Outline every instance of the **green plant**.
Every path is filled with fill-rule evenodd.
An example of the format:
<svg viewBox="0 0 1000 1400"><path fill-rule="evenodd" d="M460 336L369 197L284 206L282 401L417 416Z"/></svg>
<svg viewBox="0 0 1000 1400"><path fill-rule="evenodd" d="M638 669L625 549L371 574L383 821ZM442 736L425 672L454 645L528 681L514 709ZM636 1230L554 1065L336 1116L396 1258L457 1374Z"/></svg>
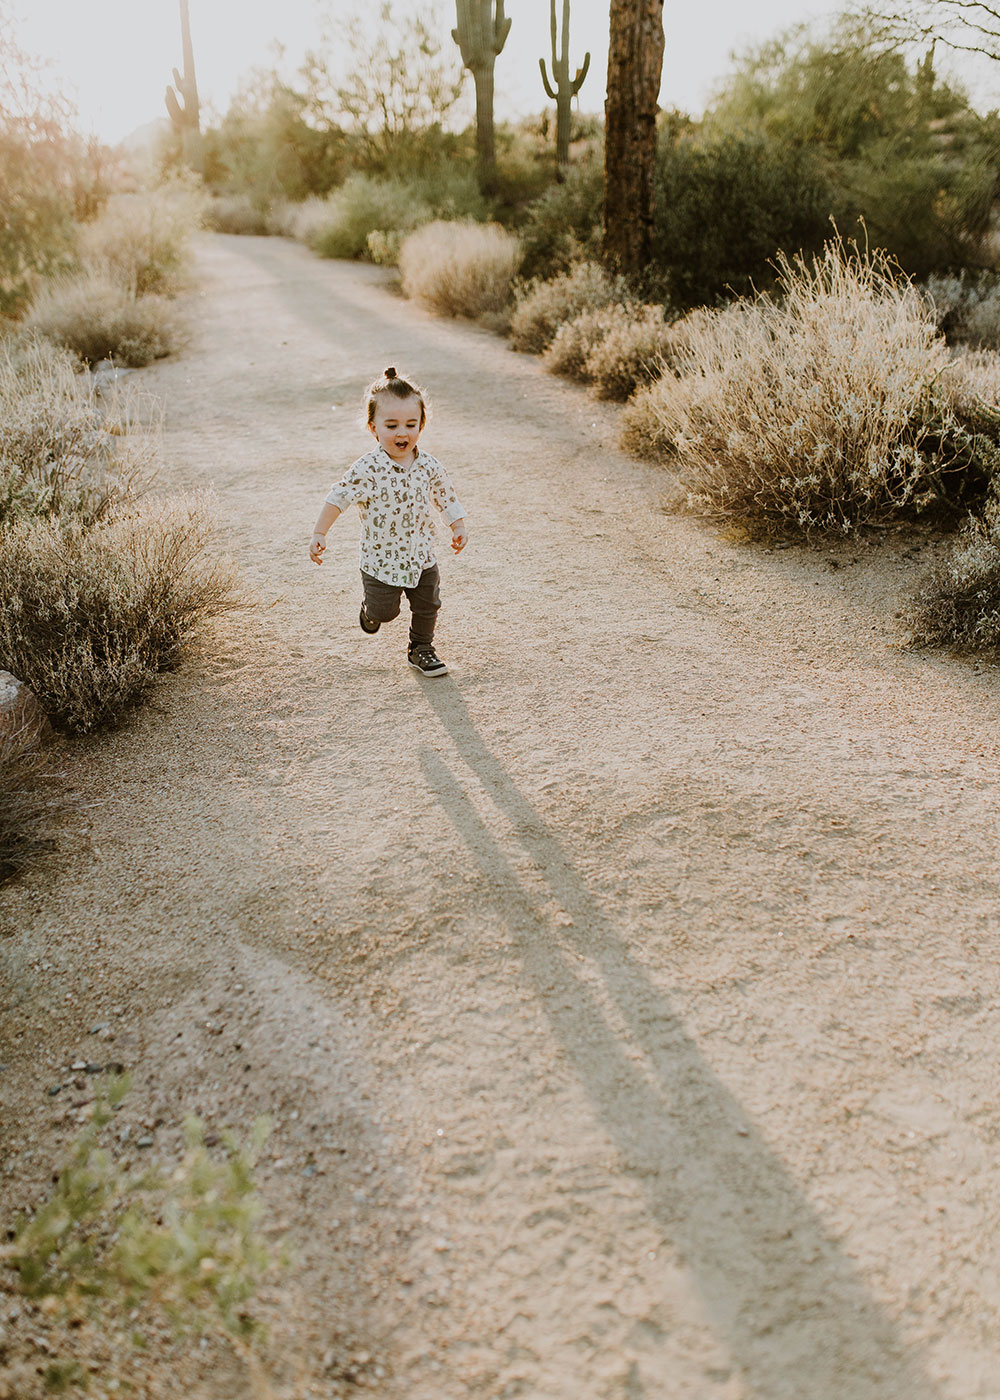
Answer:
<svg viewBox="0 0 1000 1400"><path fill-rule="evenodd" d="M545 350L562 324L573 319L586 310L607 306L625 295L624 283L608 274L599 263L583 262L549 280L530 283L519 293L511 318L510 337L515 350L539 353Z"/></svg>
<svg viewBox="0 0 1000 1400"><path fill-rule="evenodd" d="M521 248L517 237L495 224L455 223L437 221L426 225L406 238L398 252L403 293L446 315L474 318L490 313L501 313L510 300L512 284L521 260Z"/></svg>
<svg viewBox="0 0 1000 1400"><path fill-rule="evenodd" d="M883 253L860 253L833 241L814 264L778 259L780 298L738 302L720 311L695 311L671 330L673 372L666 373L631 404L624 426L628 443L642 442L641 413L656 420L645 434L669 445L684 474L692 504L761 533L789 530L846 530L980 491L992 468L992 449L963 424L941 383L949 353L920 294L900 279Z"/></svg>
<svg viewBox="0 0 1000 1400"><path fill-rule="evenodd" d="M835 203L833 192L814 155L807 148L788 145L765 135L726 134L716 138L681 133L662 141L658 158L653 254L654 264L666 273L672 303L683 308L716 303L722 298L771 285L775 275L773 259L780 248L789 254L819 250L830 231L830 215Z"/></svg>
<svg viewBox="0 0 1000 1400"><path fill-rule="evenodd" d="M569 163L569 153L572 100L578 94L589 70L591 54L586 52L583 63L572 79L570 75L569 48L570 0L563 0L561 48L559 43L556 8L556 0L550 0L550 24L552 79L550 84L544 58L538 59L545 94L557 104L557 165L561 169Z"/></svg>
<svg viewBox="0 0 1000 1400"><path fill-rule="evenodd" d="M88 1307L116 1329L124 1331L126 1313L151 1307L163 1311L180 1332L213 1327L237 1338L248 1336L253 1325L245 1310L271 1260L258 1228L261 1207L254 1188L253 1167L269 1131L266 1120L257 1120L250 1143L243 1147L230 1133L223 1134L224 1154L220 1159L208 1152L202 1122L190 1117L184 1124L186 1151L167 1177L153 1171L128 1176L101 1141L130 1085L127 1076L112 1078L96 1099L90 1120L75 1139L48 1198L35 1213L18 1221L13 1242L2 1251L27 1298L60 1300L69 1310Z"/></svg>
<svg viewBox="0 0 1000 1400"><path fill-rule="evenodd" d="M149 691L158 673L175 665L199 621L236 605L233 572L208 556L214 529L202 498L164 500L146 498L119 504L89 528L75 519L24 521L0 533L0 595L9 601L0 614L0 667L10 670L30 687L55 725L82 733L114 722Z"/></svg>
<svg viewBox="0 0 1000 1400"><path fill-rule="evenodd" d="M599 252L601 232L601 209L603 194L603 173L597 157L574 163L566 172L563 180L551 185L529 205L516 224L525 249L524 275L531 278L552 278L582 260L595 260Z"/></svg>

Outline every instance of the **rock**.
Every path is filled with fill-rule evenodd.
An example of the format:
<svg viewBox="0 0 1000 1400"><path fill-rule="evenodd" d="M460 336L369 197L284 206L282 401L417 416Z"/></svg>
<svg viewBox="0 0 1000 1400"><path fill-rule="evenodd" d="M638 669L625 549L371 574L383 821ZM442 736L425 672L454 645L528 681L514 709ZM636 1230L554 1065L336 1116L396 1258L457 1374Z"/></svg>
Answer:
<svg viewBox="0 0 1000 1400"><path fill-rule="evenodd" d="M27 746L31 747L47 739L51 733L48 720L33 692L20 680L5 670L0 670L0 739L6 734L14 735L23 734L27 740Z"/></svg>

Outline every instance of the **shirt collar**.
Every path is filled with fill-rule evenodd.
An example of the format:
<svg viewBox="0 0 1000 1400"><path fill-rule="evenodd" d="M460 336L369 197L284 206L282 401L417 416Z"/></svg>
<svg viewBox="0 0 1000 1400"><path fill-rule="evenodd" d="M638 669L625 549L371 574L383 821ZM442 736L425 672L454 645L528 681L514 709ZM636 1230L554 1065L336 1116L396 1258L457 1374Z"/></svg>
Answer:
<svg viewBox="0 0 1000 1400"><path fill-rule="evenodd" d="M375 450L375 456L382 467L397 472L405 470L405 465L394 461L382 445L378 443ZM412 466L426 465L427 455L418 444Z"/></svg>

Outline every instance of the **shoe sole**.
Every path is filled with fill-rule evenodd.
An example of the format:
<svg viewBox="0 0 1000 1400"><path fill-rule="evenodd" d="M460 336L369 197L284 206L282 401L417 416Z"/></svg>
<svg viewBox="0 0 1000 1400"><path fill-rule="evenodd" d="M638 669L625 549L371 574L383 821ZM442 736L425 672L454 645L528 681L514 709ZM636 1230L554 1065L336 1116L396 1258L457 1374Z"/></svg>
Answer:
<svg viewBox="0 0 1000 1400"><path fill-rule="evenodd" d="M364 615L359 616L359 621L362 631L367 635L373 635L380 629L381 621L375 622L374 626L366 626L364 621L362 619Z"/></svg>
<svg viewBox="0 0 1000 1400"><path fill-rule="evenodd" d="M448 673L448 666L442 663L439 668L431 669L424 669L418 664L408 658L408 664L422 675L429 677L435 677L444 675Z"/></svg>

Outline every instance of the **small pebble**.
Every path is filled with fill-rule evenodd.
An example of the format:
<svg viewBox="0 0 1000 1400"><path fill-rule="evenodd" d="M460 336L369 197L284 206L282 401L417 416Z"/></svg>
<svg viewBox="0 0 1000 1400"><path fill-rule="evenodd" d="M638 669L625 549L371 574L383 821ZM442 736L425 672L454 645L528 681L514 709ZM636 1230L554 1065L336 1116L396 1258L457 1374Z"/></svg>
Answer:
<svg viewBox="0 0 1000 1400"><path fill-rule="evenodd" d="M144 1136L136 1140L136 1147L140 1149L145 1149L152 1148L154 1144L154 1139L150 1136Z"/></svg>

